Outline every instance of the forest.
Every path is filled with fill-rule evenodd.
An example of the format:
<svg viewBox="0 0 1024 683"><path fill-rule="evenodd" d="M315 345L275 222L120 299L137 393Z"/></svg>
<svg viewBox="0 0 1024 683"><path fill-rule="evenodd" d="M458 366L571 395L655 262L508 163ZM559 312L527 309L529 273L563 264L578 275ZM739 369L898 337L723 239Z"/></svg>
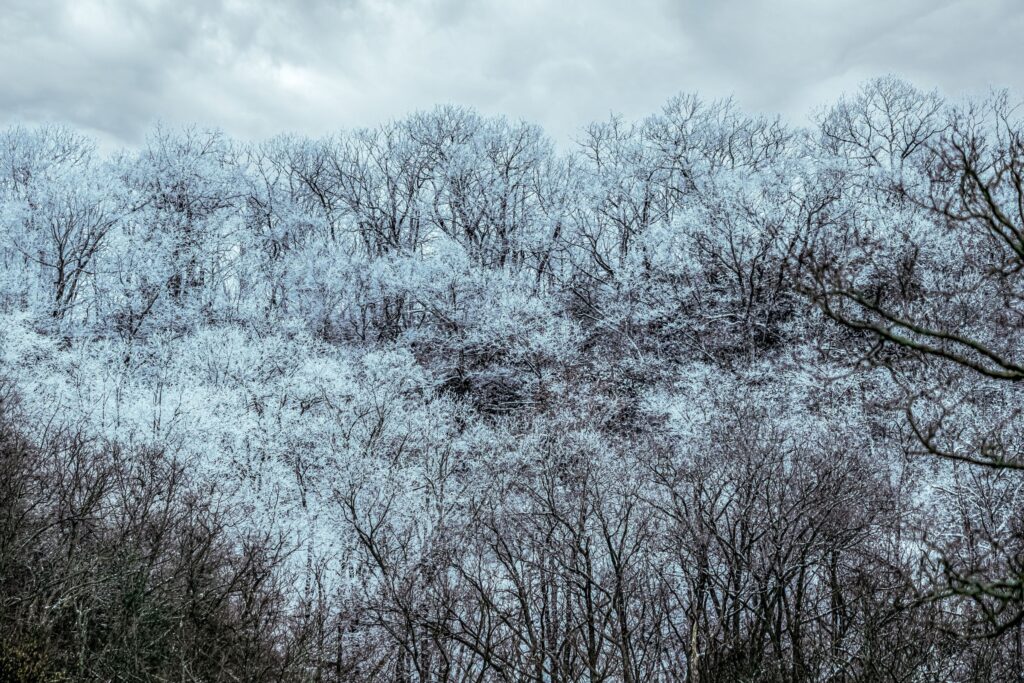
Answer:
<svg viewBox="0 0 1024 683"><path fill-rule="evenodd" d="M450 105L319 138L290 135L243 143L214 128L156 126L136 148L105 151L73 128L56 125L0 130L0 681L209 681L638 683L1024 681L1024 120L1012 93L954 100L889 75L872 80L795 124L773 116L746 114L734 101L679 94L646 119L611 116L558 145L537 126Z"/></svg>

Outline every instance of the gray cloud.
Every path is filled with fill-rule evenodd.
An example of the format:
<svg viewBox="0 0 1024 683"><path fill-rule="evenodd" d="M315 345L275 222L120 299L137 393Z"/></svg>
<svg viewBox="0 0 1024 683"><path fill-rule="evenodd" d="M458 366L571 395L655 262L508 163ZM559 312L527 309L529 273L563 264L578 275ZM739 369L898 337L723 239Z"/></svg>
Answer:
<svg viewBox="0 0 1024 683"><path fill-rule="evenodd" d="M559 139L569 138L581 125L614 111L637 117L652 111L675 92L697 90L709 96L735 95L745 107L798 117L869 76L893 72L953 94L997 85L1024 92L1023 4L1016 0L663 0L301 0L0 0L0 124L63 121L90 131L107 144L134 144L156 120L217 125L241 137L261 137L287 130L316 134L339 128L372 124L441 102L453 102L539 122Z"/></svg>

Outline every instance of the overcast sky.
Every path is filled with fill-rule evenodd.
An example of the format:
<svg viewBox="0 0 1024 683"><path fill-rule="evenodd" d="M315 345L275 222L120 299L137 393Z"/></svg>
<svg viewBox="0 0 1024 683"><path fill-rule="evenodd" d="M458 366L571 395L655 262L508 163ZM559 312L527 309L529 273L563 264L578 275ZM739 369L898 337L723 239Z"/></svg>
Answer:
<svg viewBox="0 0 1024 683"><path fill-rule="evenodd" d="M694 90L710 96L733 95L747 109L781 113L793 119L871 76L894 73L953 95L994 85L1024 91L1024 3L1017 0L0 0L0 124L54 121L72 124L97 136L105 145L137 143L156 120L217 126L243 138L262 138L285 130L317 134L340 128L374 124L438 103L452 102L541 123L557 140L569 140L579 126L615 111L635 118L654 111L673 93Z"/></svg>

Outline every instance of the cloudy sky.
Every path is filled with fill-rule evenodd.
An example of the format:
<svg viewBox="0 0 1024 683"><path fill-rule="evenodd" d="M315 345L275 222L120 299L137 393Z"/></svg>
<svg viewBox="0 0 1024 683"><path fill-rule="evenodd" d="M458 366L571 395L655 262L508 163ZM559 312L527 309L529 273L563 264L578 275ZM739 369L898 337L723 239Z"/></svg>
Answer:
<svg viewBox="0 0 1024 683"><path fill-rule="evenodd" d="M1024 94L1024 1L1013 0L0 0L0 124L58 121L89 131L107 145L136 144L154 122L213 124L241 137L258 138L287 130L316 134L340 128L373 124L445 101L539 122L558 140L567 141L584 124L617 111L633 118L653 111L673 93L696 90L709 96L734 95L743 107L797 118L868 77L892 72L953 95L997 85Z"/></svg>

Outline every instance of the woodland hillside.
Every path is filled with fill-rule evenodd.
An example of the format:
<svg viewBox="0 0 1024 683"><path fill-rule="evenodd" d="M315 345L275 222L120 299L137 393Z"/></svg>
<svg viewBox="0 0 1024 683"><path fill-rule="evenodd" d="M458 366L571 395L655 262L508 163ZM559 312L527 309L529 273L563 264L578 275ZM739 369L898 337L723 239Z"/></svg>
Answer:
<svg viewBox="0 0 1024 683"><path fill-rule="evenodd" d="M103 153L75 130L57 126L0 131L0 680L6 681L719 682L1024 681L1024 125L1011 95L955 101L885 76L817 112L808 126L743 113L733 102L679 95L643 121L612 117L581 130L572 145L556 145L536 126L446 105L378 126L314 139L285 135L259 143L237 142L217 130L156 128L137 149Z"/></svg>

